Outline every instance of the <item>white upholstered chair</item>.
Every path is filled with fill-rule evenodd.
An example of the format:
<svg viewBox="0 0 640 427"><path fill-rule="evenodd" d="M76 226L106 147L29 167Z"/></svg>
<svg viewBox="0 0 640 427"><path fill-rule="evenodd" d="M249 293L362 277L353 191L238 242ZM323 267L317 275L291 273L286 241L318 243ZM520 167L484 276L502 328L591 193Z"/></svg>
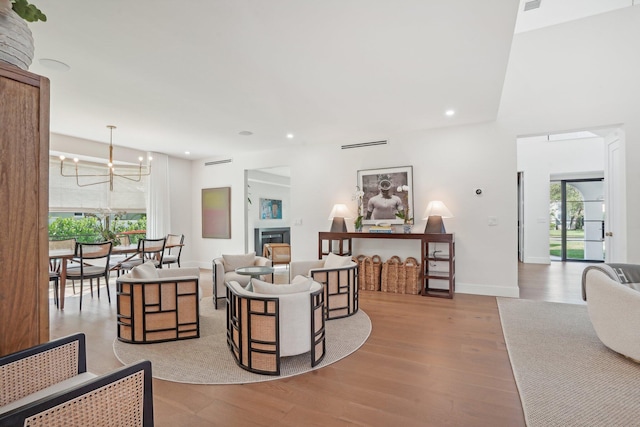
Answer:
<svg viewBox="0 0 640 427"><path fill-rule="evenodd" d="M617 352L636 361L640 361L640 266L627 264L599 264L601 265L587 267L584 271L582 276L583 296L587 303L588 314L597 335L604 345Z"/></svg>
<svg viewBox="0 0 640 427"><path fill-rule="evenodd" d="M244 369L255 373L271 375L280 375L281 357L310 353L311 365L315 366L322 361L326 352L325 338L324 305L322 285L306 277L300 276L292 280L292 284L278 285L252 279L252 290L245 289L236 281L227 282L227 296L229 303L227 307L227 344L237 364Z"/></svg>
<svg viewBox="0 0 640 427"><path fill-rule="evenodd" d="M325 292L325 315L327 320L350 316L358 312L358 264L348 256L340 256L330 253L325 259L309 261L294 261L290 263L290 273L292 277L299 275L309 276L315 281L322 284Z"/></svg>
<svg viewBox="0 0 640 427"><path fill-rule="evenodd" d="M220 257L213 259L212 263L213 285L213 297L214 307L218 309L218 301L226 299L226 291L225 282L236 281L242 286L246 286L249 282L251 278L250 276L237 274L235 270L242 267L259 266L272 267L272 261L262 256L256 256L255 251L247 254L224 254ZM261 280L273 282L273 274L260 276Z"/></svg>

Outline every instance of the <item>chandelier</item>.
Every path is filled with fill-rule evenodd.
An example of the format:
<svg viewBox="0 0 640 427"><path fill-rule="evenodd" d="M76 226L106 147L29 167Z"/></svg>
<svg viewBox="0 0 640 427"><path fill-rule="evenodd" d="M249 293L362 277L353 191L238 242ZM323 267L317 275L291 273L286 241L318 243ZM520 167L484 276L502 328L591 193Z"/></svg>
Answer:
<svg viewBox="0 0 640 427"><path fill-rule="evenodd" d="M64 168L65 156L60 155L60 174L64 177L76 177L76 184L80 187L109 183L110 191L113 191L113 187L114 177L124 178L131 181L140 182L143 176L148 176L151 172L151 164L143 166L143 158L139 156L139 166L118 166L118 174L113 162L113 147L112 140L113 130L117 126L109 125L106 127L110 129L109 158L107 173L100 174L80 173L78 165L80 159L76 158L73 159L75 166L75 174L64 174ZM97 181L80 183L81 178L104 178L103 180ZM149 156L149 162L153 159Z"/></svg>

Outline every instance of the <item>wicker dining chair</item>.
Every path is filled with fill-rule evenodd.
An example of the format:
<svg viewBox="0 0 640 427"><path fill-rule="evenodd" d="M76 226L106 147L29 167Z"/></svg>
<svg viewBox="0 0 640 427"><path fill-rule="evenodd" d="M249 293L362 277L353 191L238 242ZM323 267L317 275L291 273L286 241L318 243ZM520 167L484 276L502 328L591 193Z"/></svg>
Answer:
<svg viewBox="0 0 640 427"><path fill-rule="evenodd" d="M90 279L90 284L91 294L93 297L93 284L92 279L97 279L97 286L98 298L100 295L100 278L104 276L106 284L108 299L110 304L109 277L110 268L109 263L112 247L112 241L98 243L77 243L74 261L80 265L67 268L67 279L76 280L80 280L80 311L82 307L83 289L84 279Z"/></svg>

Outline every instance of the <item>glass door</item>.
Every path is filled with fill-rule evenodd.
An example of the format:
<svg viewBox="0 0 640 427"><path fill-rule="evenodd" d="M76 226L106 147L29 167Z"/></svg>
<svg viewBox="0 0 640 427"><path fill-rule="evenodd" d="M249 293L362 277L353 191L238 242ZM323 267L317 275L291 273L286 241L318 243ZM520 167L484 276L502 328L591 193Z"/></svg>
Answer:
<svg viewBox="0 0 640 427"><path fill-rule="evenodd" d="M550 185L550 252L551 260L574 261L603 262L605 253L604 232L604 218L605 212L603 179L588 179L586 180L570 180L552 181Z"/></svg>

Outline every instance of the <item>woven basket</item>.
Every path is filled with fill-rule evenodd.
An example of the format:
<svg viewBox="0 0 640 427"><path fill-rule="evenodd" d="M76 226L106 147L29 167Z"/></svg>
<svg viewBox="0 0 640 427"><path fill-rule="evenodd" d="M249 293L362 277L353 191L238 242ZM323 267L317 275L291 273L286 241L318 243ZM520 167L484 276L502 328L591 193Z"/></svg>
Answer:
<svg viewBox="0 0 640 427"><path fill-rule="evenodd" d="M368 270L370 273L367 279L367 290L380 291L381 287L381 277L382 261L381 257L377 255L373 255L371 258L370 265L368 266Z"/></svg>
<svg viewBox="0 0 640 427"><path fill-rule="evenodd" d="M420 274L420 265L416 259L412 257L408 257L404 263L405 276L405 280L404 293L409 294L416 295L420 293L421 289Z"/></svg>
<svg viewBox="0 0 640 427"><path fill-rule="evenodd" d="M361 290L367 290L380 291L380 278L382 262L380 256L376 255L371 257L364 255L357 255L359 256L351 258L358 263L359 269L359 277L358 288Z"/></svg>
<svg viewBox="0 0 640 427"><path fill-rule="evenodd" d="M381 282L381 290L384 292L396 293L400 282L404 283L404 266L401 260L398 256L393 256L385 262L382 267Z"/></svg>
<svg viewBox="0 0 640 427"><path fill-rule="evenodd" d="M352 260L358 264L359 271L358 272L358 290L366 290L366 265L365 261L370 258L366 256L361 254L356 257L352 257Z"/></svg>

